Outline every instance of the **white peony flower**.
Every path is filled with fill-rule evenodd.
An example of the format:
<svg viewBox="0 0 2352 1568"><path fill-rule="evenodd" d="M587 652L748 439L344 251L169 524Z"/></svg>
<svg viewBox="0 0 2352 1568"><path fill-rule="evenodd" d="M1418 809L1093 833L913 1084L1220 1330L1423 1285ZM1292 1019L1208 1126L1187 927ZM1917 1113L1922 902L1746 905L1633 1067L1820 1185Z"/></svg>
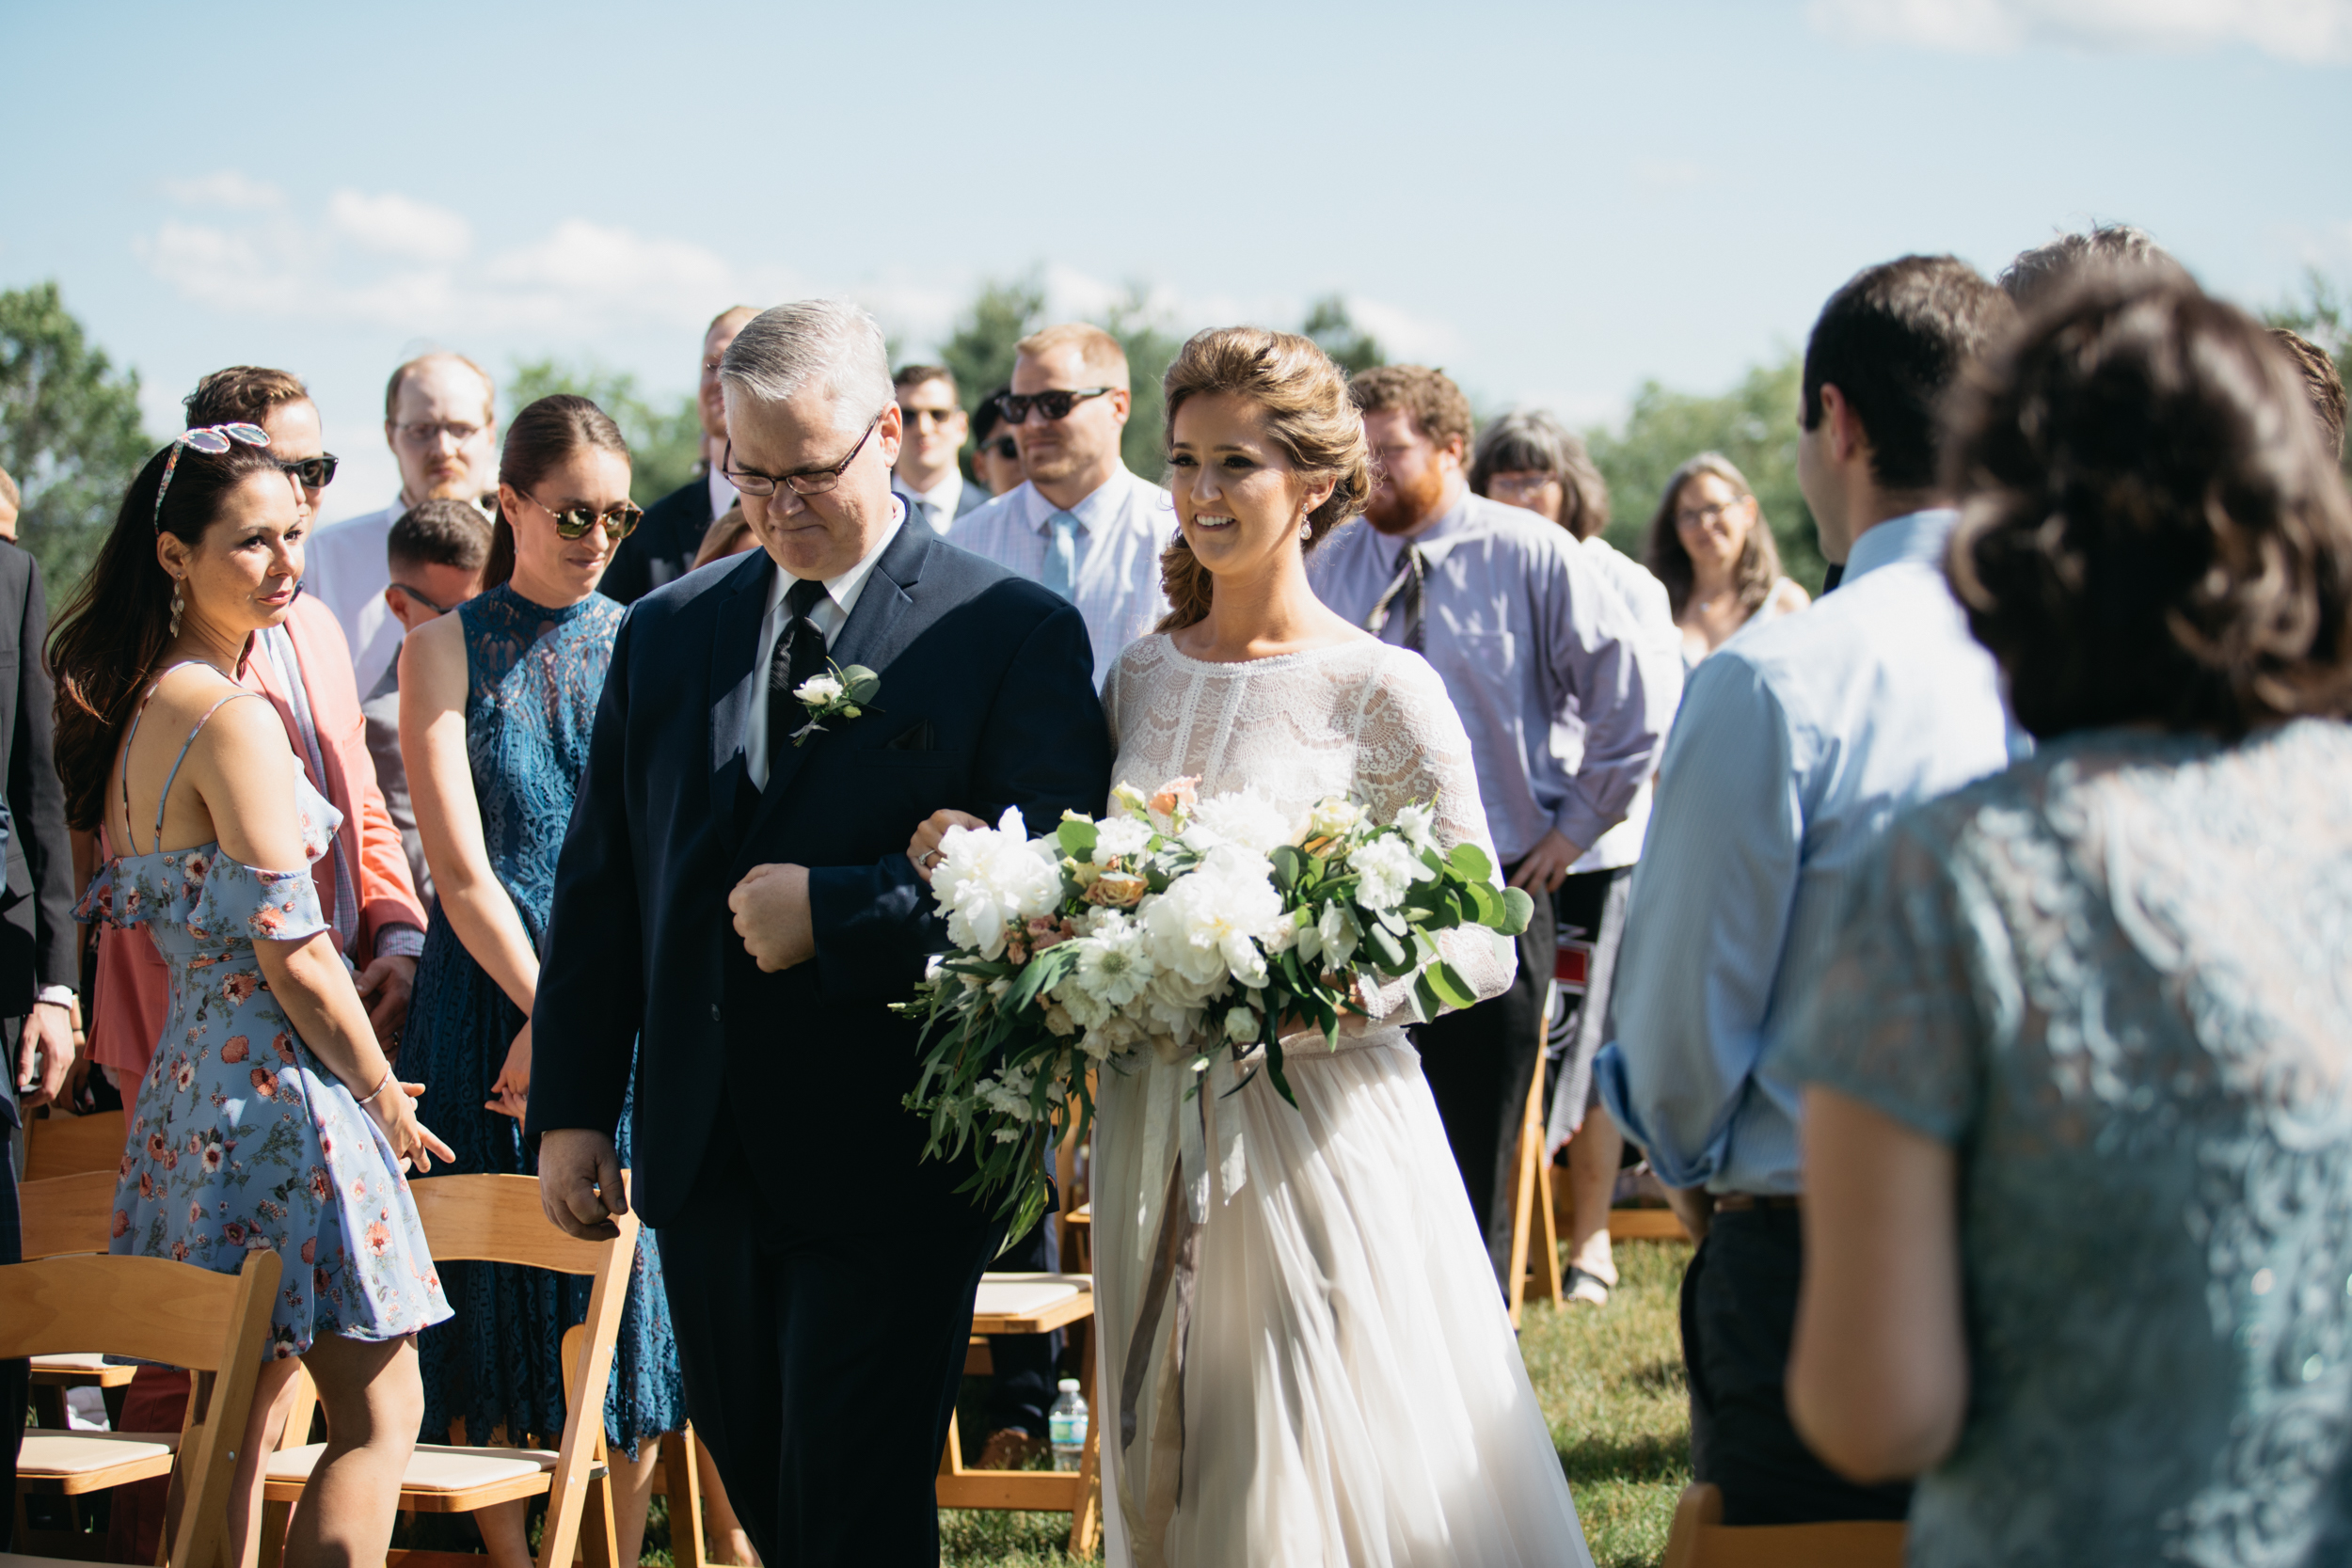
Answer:
<svg viewBox="0 0 2352 1568"><path fill-rule="evenodd" d="M1343 836L1352 831L1364 816L1362 809L1343 797L1334 796L1326 798L1315 805L1311 815L1306 837L1311 838Z"/></svg>
<svg viewBox="0 0 2352 1568"><path fill-rule="evenodd" d="M1435 805L1409 804L1398 809L1393 823L1405 839L1417 851L1438 847L1432 830L1435 818Z"/></svg>
<svg viewBox="0 0 2352 1568"><path fill-rule="evenodd" d="M1198 867L1142 906L1141 916L1153 962L1164 974L1171 974L1199 985L1216 984L1229 974L1246 986L1260 987L1267 984L1266 963L1257 941L1270 937L1284 915L1280 897L1271 884L1268 865L1261 854L1229 843L1211 849Z"/></svg>
<svg viewBox="0 0 2352 1568"><path fill-rule="evenodd" d="M1401 903L1414 882L1433 879L1434 874L1404 838L1387 834L1354 848L1347 863L1360 878L1356 900L1369 910L1381 911L1394 908Z"/></svg>
<svg viewBox="0 0 2352 1568"><path fill-rule="evenodd" d="M1260 1015L1248 1009L1237 1007L1226 1015L1224 1032L1227 1038L1235 1043L1247 1043L1254 1041L1259 1037L1261 1023Z"/></svg>
<svg viewBox="0 0 2352 1568"><path fill-rule="evenodd" d="M794 689L793 696L804 705L814 707L825 705L841 698L845 693L845 686L841 680L832 674L820 674L812 677Z"/></svg>
<svg viewBox="0 0 2352 1568"><path fill-rule="evenodd" d="M1096 841L1090 863L1099 867L1108 867L1116 861L1141 854L1149 848L1152 834L1149 821L1120 816L1108 818L1098 824Z"/></svg>
<svg viewBox="0 0 2352 1568"><path fill-rule="evenodd" d="M993 961L1004 953L1009 926L1054 911L1061 900L1061 879L1052 840L1031 845L1017 809L1009 806L996 830L950 827L941 841L942 857L933 873L934 898L946 914L949 941Z"/></svg>
<svg viewBox="0 0 2352 1568"><path fill-rule="evenodd" d="M1280 808L1259 794L1252 785L1200 800L1183 834L1183 842L1202 854L1221 845L1235 845L1262 857L1294 839L1293 821Z"/></svg>
<svg viewBox="0 0 2352 1568"><path fill-rule="evenodd" d="M1079 957L1075 968L1055 994L1075 990L1110 1011L1123 1010L1140 996L1156 973L1142 929L1117 911L1104 911L1091 922L1089 933L1078 939Z"/></svg>

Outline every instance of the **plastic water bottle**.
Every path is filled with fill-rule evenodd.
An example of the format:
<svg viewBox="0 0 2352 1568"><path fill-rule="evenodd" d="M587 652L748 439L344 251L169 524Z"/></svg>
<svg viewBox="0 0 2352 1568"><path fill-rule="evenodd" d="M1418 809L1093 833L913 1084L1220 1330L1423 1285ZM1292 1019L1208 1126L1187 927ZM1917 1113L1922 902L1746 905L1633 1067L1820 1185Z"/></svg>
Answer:
<svg viewBox="0 0 2352 1568"><path fill-rule="evenodd" d="M1080 1468L1082 1455L1088 1433L1089 1417L1089 1408L1080 1392L1080 1381L1074 1378L1061 1378L1058 1383L1059 1395L1049 1414L1049 1431L1055 1470L1074 1471Z"/></svg>

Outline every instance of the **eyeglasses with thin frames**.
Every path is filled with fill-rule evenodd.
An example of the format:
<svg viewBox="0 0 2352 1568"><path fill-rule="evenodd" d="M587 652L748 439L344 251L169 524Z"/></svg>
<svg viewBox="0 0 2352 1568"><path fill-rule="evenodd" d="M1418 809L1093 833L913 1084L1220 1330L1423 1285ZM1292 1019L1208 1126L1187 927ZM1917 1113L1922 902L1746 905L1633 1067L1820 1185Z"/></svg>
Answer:
<svg viewBox="0 0 2352 1568"><path fill-rule="evenodd" d="M552 517L559 536L566 540L578 540L600 523L611 540L616 544L632 532L644 515L642 509L629 502L624 502L603 513L598 513L583 505L557 510L526 494L524 498Z"/></svg>
<svg viewBox="0 0 2352 1568"><path fill-rule="evenodd" d="M416 421L398 424L393 428L400 436L412 444L422 446L435 443L445 434L456 447L464 447L484 434L488 427L458 421Z"/></svg>
<svg viewBox="0 0 2352 1568"><path fill-rule="evenodd" d="M803 497L833 491L872 436L882 417L879 413L847 455L838 464L780 476L771 476L732 468L731 439L723 452L722 474L742 494L765 498L774 495L779 485L786 485Z"/></svg>
<svg viewBox="0 0 2352 1568"><path fill-rule="evenodd" d="M416 589L406 584L395 581L387 586L398 591L433 612L437 616L449 613L448 610Z"/></svg>

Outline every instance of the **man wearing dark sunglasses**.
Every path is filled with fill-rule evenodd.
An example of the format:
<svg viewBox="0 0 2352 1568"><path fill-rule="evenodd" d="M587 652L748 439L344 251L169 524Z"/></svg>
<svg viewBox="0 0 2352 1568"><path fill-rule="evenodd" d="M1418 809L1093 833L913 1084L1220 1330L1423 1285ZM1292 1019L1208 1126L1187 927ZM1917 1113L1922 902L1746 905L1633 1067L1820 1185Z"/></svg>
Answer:
<svg viewBox="0 0 2352 1568"><path fill-rule="evenodd" d="M894 375L894 389L901 415L904 435L895 472L898 489L936 533L947 534L954 522L991 498L962 477L958 462L969 427L954 375L943 366L914 364L901 367Z"/></svg>
<svg viewBox="0 0 2352 1568"><path fill-rule="evenodd" d="M726 432L719 370L726 349L743 325L758 313L752 307L737 306L721 312L708 325L702 343L697 399L703 451L698 471L683 484L646 508L636 530L619 544L597 591L625 605L693 569L695 555L711 524L736 503L736 491L720 468Z"/></svg>
<svg viewBox="0 0 2352 1568"><path fill-rule="evenodd" d="M997 388L987 396L970 417L975 448L973 472L992 497L1002 497L1025 483L1026 477L1021 466L1016 440L1004 424L1000 399L1011 389L1009 385Z"/></svg>
<svg viewBox="0 0 2352 1568"><path fill-rule="evenodd" d="M1148 634L1168 607L1160 586L1159 554L1177 526L1168 492L1126 469L1120 455L1121 436L1130 412L1129 371L1123 348L1112 335L1089 324L1068 324L1045 328L1020 341L1010 389L996 399L1004 431L1015 441L1026 482L958 522L950 541L1038 582L1077 605L1091 636L1099 681L1129 642Z"/></svg>

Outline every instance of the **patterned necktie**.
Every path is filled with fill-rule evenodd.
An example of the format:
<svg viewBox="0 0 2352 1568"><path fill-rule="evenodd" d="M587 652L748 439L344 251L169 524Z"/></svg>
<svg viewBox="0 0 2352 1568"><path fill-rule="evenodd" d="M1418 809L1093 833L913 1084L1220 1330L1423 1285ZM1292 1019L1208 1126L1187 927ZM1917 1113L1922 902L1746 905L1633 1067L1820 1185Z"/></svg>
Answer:
<svg viewBox="0 0 2352 1568"><path fill-rule="evenodd" d="M1405 629L1399 645L1416 652L1425 652L1424 590L1425 586L1425 562L1417 546L1407 544L1396 557L1395 576L1364 622L1366 629L1378 638L1393 611L1405 617Z"/></svg>
<svg viewBox="0 0 2352 1568"><path fill-rule="evenodd" d="M1052 535L1048 546L1041 578L1042 585L1068 600L1074 597L1074 538L1076 520L1069 512L1057 511L1047 519Z"/></svg>
<svg viewBox="0 0 2352 1568"><path fill-rule="evenodd" d="M792 694L803 683L825 672L828 652L822 632L809 617L813 609L828 595L822 579L796 579L785 596L786 616L771 652L767 698L767 772L771 784L779 775L783 758L788 754L792 734L807 723L807 710Z"/></svg>

